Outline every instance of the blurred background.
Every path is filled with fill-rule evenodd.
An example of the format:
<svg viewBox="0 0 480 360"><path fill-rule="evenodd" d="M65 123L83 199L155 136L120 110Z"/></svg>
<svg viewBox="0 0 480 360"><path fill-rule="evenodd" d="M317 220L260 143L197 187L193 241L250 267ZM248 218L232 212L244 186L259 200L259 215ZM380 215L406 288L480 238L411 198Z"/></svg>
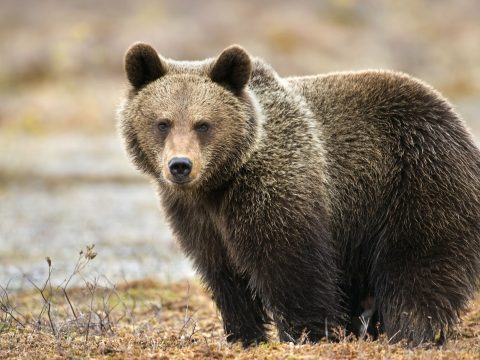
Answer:
<svg viewBox="0 0 480 360"><path fill-rule="evenodd" d="M130 166L116 132L115 111L125 91L123 55L128 46L135 41L149 42L164 56L177 59L190 60L214 56L231 43L242 44L250 53L269 61L281 75L296 75L371 68L387 68L407 72L433 85L452 101L478 140L480 135L480 2L465 0L449 1L435 0L425 1L401 0L384 2L359 0L241 1L154 1L98 0L68 1L2 0L0 4L0 286L23 287L26 276L38 282L47 273L46 255L52 258L55 276L61 281L72 270L79 251L88 244L96 244L97 258L92 262L91 273L105 275L112 281L150 277L172 280L193 276L191 266L179 251L163 221L152 186Z"/></svg>

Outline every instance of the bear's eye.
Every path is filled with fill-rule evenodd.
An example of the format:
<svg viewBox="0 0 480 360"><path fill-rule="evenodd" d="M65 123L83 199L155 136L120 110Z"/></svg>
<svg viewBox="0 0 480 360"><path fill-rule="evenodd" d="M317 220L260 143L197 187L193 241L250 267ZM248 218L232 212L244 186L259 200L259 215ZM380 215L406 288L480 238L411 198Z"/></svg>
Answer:
<svg viewBox="0 0 480 360"><path fill-rule="evenodd" d="M205 122L200 122L202 123L198 123L195 127L195 130L198 132L204 133L208 131L210 129L210 125L209 124Z"/></svg>
<svg viewBox="0 0 480 360"><path fill-rule="evenodd" d="M157 127L160 132L164 132L168 131L168 130L170 126L169 122L165 120L161 120L157 123Z"/></svg>

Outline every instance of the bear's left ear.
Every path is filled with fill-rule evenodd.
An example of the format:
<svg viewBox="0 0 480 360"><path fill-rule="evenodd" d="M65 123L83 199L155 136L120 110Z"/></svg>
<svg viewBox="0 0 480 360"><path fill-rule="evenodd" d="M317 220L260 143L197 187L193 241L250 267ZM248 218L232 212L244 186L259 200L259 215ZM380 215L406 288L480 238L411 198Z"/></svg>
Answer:
<svg viewBox="0 0 480 360"><path fill-rule="evenodd" d="M127 51L125 55L125 69L128 80L135 90L139 90L146 85L156 80L166 74L166 67L155 50L150 45L142 43L134 43Z"/></svg>
<svg viewBox="0 0 480 360"><path fill-rule="evenodd" d="M237 45L232 45L224 50L219 56L215 62L210 73L210 78L215 82L229 89L237 95L243 90L249 81L252 69L251 60L247 52L241 47Z"/></svg>

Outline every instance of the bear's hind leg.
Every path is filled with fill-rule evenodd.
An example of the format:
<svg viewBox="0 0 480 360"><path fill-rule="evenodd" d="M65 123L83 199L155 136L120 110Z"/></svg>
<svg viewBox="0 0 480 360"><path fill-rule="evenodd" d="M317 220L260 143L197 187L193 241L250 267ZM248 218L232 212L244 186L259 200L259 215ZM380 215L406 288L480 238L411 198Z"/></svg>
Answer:
<svg viewBox="0 0 480 360"><path fill-rule="evenodd" d="M468 240L478 243L478 226L476 234L468 231L468 226L464 231L442 232L435 237L429 236L412 225L411 230L417 230L416 234L408 231L390 233L393 237L381 245L373 268L372 277L376 304L383 327L391 343L405 339L413 345L443 341L446 334L458 321L460 312L464 309L475 290L479 268L478 255L467 247Z"/></svg>

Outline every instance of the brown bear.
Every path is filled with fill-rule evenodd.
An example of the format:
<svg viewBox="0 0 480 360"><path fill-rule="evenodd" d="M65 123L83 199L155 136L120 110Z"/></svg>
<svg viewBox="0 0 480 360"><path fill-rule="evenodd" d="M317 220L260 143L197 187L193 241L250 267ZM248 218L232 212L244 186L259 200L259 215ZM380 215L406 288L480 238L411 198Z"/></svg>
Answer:
<svg viewBox="0 0 480 360"><path fill-rule="evenodd" d="M359 330L355 323L360 316L373 313L371 321L393 341L404 339L414 345L443 339L456 323L476 289L480 271L480 153L462 121L445 99L431 87L405 74L387 71L362 71L300 77L281 78L269 65L237 46L228 47L217 58L194 62L169 60L159 56L150 45L137 43L128 50L124 61L130 90L119 112L119 127L129 155L137 167L155 181L161 202L173 232L210 290L222 316L227 341L242 341L245 346L267 340L266 325L274 321L282 341L317 341L330 335L334 327L341 326L358 334Z"/></svg>

